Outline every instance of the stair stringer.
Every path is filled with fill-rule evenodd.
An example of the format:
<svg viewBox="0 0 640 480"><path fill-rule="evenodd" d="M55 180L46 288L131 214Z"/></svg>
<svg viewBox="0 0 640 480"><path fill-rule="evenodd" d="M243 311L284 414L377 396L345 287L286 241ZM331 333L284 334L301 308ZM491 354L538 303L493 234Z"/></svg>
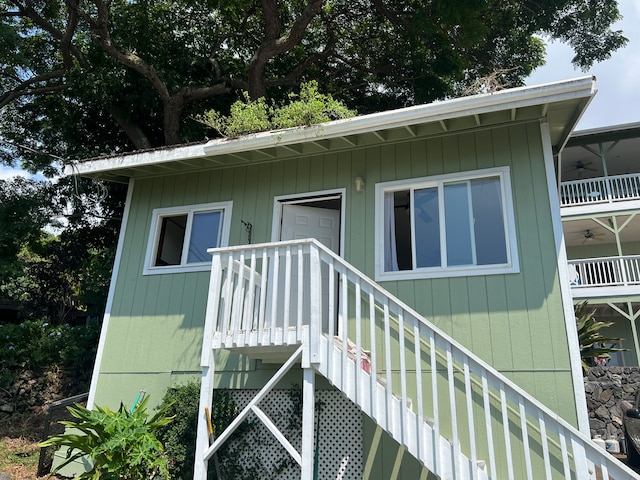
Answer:
<svg viewBox="0 0 640 480"><path fill-rule="evenodd" d="M333 357L329 363L327 356L329 340L323 335L320 340L320 362L312 365L316 371L324 377L375 422L397 442L401 445L428 470L443 479L472 480L490 480L484 468L484 461L475 465L464 453L449 440L441 435L437 435L431 419L420 420L410 407L411 399L403 400L393 394L389 395L383 379L377 377L375 383L375 392L371 392L371 374L361 368L356 367L356 360L347 354L346 359L347 367L343 369L343 359L342 350L336 346L330 350ZM355 373L359 368L358 381Z"/></svg>

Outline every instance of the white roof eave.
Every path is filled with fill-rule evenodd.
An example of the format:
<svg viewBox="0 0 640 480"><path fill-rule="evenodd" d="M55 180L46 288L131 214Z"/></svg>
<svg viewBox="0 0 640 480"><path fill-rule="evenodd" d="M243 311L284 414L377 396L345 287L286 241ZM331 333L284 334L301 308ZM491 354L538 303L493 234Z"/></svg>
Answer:
<svg viewBox="0 0 640 480"><path fill-rule="evenodd" d="M559 102L579 98L591 98L596 92L595 79L592 75L578 78L529 87L522 87L504 90L493 93L470 96L344 119L313 126L257 133L233 139L215 139L204 144L169 147L163 149L116 156L76 163L66 167L65 174L89 175L123 169L157 165L168 162L239 153L279 146L290 145L389 129L417 124L434 122L467 116Z"/></svg>

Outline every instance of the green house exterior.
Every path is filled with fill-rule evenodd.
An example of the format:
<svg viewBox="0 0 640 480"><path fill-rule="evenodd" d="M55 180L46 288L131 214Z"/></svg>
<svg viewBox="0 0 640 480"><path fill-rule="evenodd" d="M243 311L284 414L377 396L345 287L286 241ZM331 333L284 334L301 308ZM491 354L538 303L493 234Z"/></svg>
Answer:
<svg viewBox="0 0 640 480"><path fill-rule="evenodd" d="M636 123L585 130L572 135L562 155L561 182L561 212L569 262L572 269L571 288L575 303L589 300L590 308L595 309L598 320L614 323L604 331L607 337L622 339L618 346L626 351L613 353L608 366L638 366L640 359L640 339L637 322L640 317L640 194L640 166L637 160L640 149L640 124Z"/></svg>
<svg viewBox="0 0 640 480"><path fill-rule="evenodd" d="M185 269L159 266L158 235L170 242L162 218L186 219L203 204L223 218L213 247L265 244L280 240L284 204L313 205L332 210L340 224L334 251L356 269L506 377L568 423L588 435L588 424L565 253L556 177L558 155L595 91L594 81L590 77L537 87L521 88L334 122L325 125L263 134L82 162L73 168L78 174L128 183L128 195L90 396L90 405L131 404L142 388L157 402L169 386L202 379L201 361L212 264ZM415 185L453 185L479 174L500 179L506 233L496 231L496 242L506 236L507 266L496 270L422 270L385 272L384 207L385 191L396 191L395 210L402 206L397 199ZM362 478L437 478L362 412L357 441L362 451L357 470ZM281 361L250 354L249 350L215 349L213 387L236 390L260 390L280 367ZM287 372L276 388L303 383L304 361ZM338 389L319 375L314 387L318 390ZM404 370L392 361L394 386ZM392 339L388 347L394 352L402 346ZM516 456L513 461L517 471L524 461ZM415 390L414 380L405 388Z"/></svg>

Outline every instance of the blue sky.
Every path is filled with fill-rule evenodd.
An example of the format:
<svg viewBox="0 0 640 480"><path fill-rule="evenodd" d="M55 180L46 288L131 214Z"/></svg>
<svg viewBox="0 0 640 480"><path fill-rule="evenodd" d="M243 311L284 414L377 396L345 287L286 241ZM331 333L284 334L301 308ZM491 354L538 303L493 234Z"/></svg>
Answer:
<svg viewBox="0 0 640 480"><path fill-rule="evenodd" d="M596 65L587 72L575 70L571 64L572 53L571 48L558 42L553 42L547 46L547 64L536 71L527 81L527 86L573 78L589 74L595 75L597 79L598 92L578 125L577 130L581 130L605 126L636 122L640 122L640 0L619 0L620 9L624 18L613 27L622 30L629 41L625 48L614 53L611 58ZM6 179L17 174L27 176L25 172L0 165L0 179Z"/></svg>
<svg viewBox="0 0 640 480"><path fill-rule="evenodd" d="M527 81L527 85L532 85L567 79L588 74L596 75L598 92L577 126L577 130L629 123L640 122L640 0L619 0L619 8L624 18L613 27L622 31L629 41L626 47L613 53L610 59L595 65L587 72L576 70L571 65L572 52L569 46L555 42L547 46L547 64L535 72Z"/></svg>

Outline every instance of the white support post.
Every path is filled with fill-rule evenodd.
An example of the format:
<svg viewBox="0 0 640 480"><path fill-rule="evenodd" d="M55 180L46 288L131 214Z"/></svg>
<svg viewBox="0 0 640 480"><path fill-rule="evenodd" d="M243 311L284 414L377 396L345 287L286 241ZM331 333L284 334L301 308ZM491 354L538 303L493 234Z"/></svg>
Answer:
<svg viewBox="0 0 640 480"><path fill-rule="evenodd" d="M310 245L310 310L309 343L307 350L309 354L308 361L311 363L316 364L320 362L319 349L322 320L322 292L321 269L319 249L313 241ZM334 340L330 338L331 343Z"/></svg>
<svg viewBox="0 0 640 480"><path fill-rule="evenodd" d="M315 371L311 368L305 368L303 374L303 393L302 432L301 458L302 462L301 467L301 480L313 480L314 469L315 423Z"/></svg>
<svg viewBox="0 0 640 480"><path fill-rule="evenodd" d="M209 353L208 365L202 367L202 375L198 415L194 473L194 480L207 480L208 461L205 457L206 452L209 447L209 435L205 408L211 411L213 400L214 359L213 352L210 348Z"/></svg>

